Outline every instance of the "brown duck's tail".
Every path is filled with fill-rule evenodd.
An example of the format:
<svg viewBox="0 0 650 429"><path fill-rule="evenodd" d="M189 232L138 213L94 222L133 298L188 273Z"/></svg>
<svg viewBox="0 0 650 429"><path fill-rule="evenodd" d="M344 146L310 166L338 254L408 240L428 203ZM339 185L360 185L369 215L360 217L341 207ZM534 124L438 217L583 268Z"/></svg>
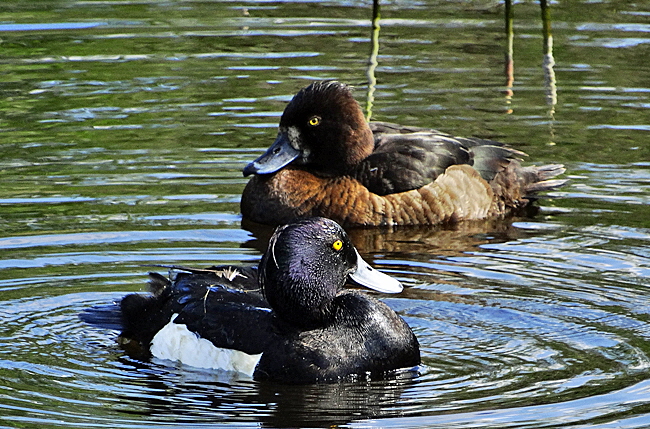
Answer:
<svg viewBox="0 0 650 429"><path fill-rule="evenodd" d="M495 198L494 203L493 213L497 215L506 214L514 210L518 210L528 205L539 198L538 193L556 189L566 183L566 180L553 178L566 170L563 166L558 164L539 166L530 166L522 167L517 159L511 159L502 171L495 175L493 180L489 182Z"/></svg>
<svg viewBox="0 0 650 429"><path fill-rule="evenodd" d="M538 193L554 190L564 185L568 181L565 179L552 179L555 177L564 173L566 170L562 164L550 164L549 165L524 167L520 171L520 176L523 180L524 187L523 188L525 198L534 199Z"/></svg>

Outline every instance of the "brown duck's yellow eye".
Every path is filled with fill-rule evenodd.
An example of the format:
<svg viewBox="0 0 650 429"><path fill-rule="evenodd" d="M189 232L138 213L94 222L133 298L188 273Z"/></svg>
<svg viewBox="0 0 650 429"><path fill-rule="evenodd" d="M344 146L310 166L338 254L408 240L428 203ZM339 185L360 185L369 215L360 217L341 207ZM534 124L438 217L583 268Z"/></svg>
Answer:
<svg viewBox="0 0 650 429"><path fill-rule="evenodd" d="M332 245L333 249L337 251L341 250L341 249L343 246L343 242L340 240L336 240Z"/></svg>
<svg viewBox="0 0 650 429"><path fill-rule="evenodd" d="M314 116L309 119L308 124L311 126L317 126L320 124L321 120L322 119L318 116Z"/></svg>

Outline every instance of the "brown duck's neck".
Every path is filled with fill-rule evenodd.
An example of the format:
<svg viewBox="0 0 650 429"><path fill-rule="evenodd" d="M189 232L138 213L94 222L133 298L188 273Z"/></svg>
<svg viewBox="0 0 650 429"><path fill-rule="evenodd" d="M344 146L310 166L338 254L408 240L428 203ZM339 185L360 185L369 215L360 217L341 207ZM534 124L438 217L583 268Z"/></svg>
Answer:
<svg viewBox="0 0 650 429"><path fill-rule="evenodd" d="M374 149L374 138L372 132L367 124L364 121L364 127L350 130L347 140L348 143L345 147L345 163L348 170L354 169L360 163L369 156L371 155Z"/></svg>

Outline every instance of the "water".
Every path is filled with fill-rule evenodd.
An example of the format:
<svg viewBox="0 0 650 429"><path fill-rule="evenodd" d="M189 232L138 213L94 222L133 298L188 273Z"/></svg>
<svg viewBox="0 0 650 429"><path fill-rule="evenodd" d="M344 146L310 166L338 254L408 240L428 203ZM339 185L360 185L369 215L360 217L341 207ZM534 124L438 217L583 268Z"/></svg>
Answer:
<svg viewBox="0 0 650 429"><path fill-rule="evenodd" d="M540 202L540 212L530 216L447 227L349 231L363 256L407 285L404 293L384 299L410 323L421 343L423 364L417 377L402 374L391 380L300 387L265 384L162 362L140 362L129 358L115 344L116 333L86 326L76 316L81 310L145 288L147 264L257 263L271 230L241 223L238 202L246 180L240 170L272 142L281 110L294 92L314 78L335 78L358 86L355 94L365 107L371 8L357 2L237 2L215 1L154 2L4 1L0 7L0 338L0 424L10 427L281 427L294 426L496 428L514 427L633 428L650 426L650 246L649 53L650 9L640 1L562 2L551 6L554 67L545 69L540 5L530 0L514 6L514 80L509 86L503 63L509 40L504 31L504 7L494 2L401 1L383 5L372 118L434 128L458 134L500 139L528 153L534 163L565 163L570 184Z"/></svg>

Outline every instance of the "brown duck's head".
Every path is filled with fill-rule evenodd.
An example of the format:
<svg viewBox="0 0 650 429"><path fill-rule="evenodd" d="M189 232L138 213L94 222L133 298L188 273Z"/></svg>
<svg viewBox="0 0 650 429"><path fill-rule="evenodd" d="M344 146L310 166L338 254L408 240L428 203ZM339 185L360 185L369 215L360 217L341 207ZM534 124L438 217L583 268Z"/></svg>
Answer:
<svg viewBox="0 0 650 429"><path fill-rule="evenodd" d="M313 83L299 91L286 107L280 120L278 136L269 149L260 157L246 166L244 175L273 173L290 164L302 166L311 171L333 176L345 174L373 152L374 146L373 136L359 104L353 97L350 89L347 85L334 81L321 81Z"/></svg>

